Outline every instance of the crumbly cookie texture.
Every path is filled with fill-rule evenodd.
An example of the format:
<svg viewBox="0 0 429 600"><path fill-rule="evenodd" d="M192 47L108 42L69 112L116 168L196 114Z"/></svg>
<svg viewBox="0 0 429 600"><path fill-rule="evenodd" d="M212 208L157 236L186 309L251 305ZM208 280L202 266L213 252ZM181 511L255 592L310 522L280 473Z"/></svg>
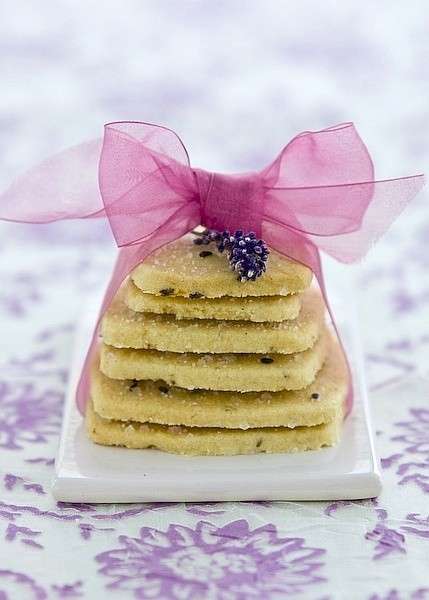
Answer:
<svg viewBox="0 0 429 600"><path fill-rule="evenodd" d="M251 391L278 391L286 389L292 390L304 388L313 382L325 359L329 336L324 332L312 348L299 353L262 355L254 354L204 354L161 352L153 350L119 349L102 343L100 355L100 369L107 377L115 379L164 380L167 384L189 389L204 388L202 389L246 392Z"/></svg>
<svg viewBox="0 0 429 600"><path fill-rule="evenodd" d="M286 295L303 291L310 285L312 278L311 270L303 265L290 260L273 250L269 256L266 273L253 282L239 282L235 273L231 271L226 257L218 252L214 244L207 246L200 246L193 244L193 235L188 235L165 246L151 255L132 272L131 276L136 286L144 292L159 295L175 295L194 299L230 296L236 297Z"/></svg>
<svg viewBox="0 0 429 600"><path fill-rule="evenodd" d="M96 413L106 419L154 423L169 425L183 425L193 427L215 427L241 429L260 427L285 427L312 426L330 422L342 413L347 387L347 374L341 352L336 344L332 344L323 367L312 384L303 390L295 391L265 392L226 392L199 390L190 391L185 389L168 386L164 381L124 381L109 379L99 371L98 364L93 368L91 393Z"/></svg>
<svg viewBox="0 0 429 600"><path fill-rule="evenodd" d="M96 443L104 445L123 446L130 448L155 448L167 452L185 455L231 455L265 453L289 453L308 450L317 450L322 447L336 444L340 434L340 417L328 423L309 427L298 427L293 429L282 427L256 428L244 430L211 428L192 428L180 426L171 426L111 420L100 417L94 410L92 402L88 402L86 413L86 425L89 437Z"/></svg>
<svg viewBox="0 0 429 600"><path fill-rule="evenodd" d="M118 348L153 349L172 352L215 353L279 353L288 354L305 350L313 345L323 329L324 317L324 306L320 295L314 290L309 290L303 294L302 308L297 319L284 321L279 323L254 323L243 321L228 321L189 319L178 321L170 315L159 315L148 313L141 313L130 310L122 300L123 293L119 294L102 321L102 336L105 343Z"/></svg>
<svg viewBox="0 0 429 600"><path fill-rule="evenodd" d="M224 296L220 298L196 298L192 299L171 295L162 296L143 292L129 278L125 286L124 301L131 310L138 312L147 312L172 315L177 319L206 319L229 320L243 320L255 322L278 322L290 319L294 319L298 316L301 305L300 294L290 294L286 296L264 296L258 297L250 296L241 298Z"/></svg>

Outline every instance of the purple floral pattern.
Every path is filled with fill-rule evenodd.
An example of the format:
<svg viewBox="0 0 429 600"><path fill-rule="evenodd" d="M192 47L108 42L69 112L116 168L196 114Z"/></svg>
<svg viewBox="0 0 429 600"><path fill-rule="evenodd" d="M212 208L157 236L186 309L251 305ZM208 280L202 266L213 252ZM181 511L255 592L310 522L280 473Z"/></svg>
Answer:
<svg viewBox="0 0 429 600"><path fill-rule="evenodd" d="M83 581L79 580L71 584L67 584L59 585L53 584L51 587L57 598L63 599L72 598L80 598L84 597L83 588Z"/></svg>
<svg viewBox="0 0 429 600"><path fill-rule="evenodd" d="M252 530L244 519L219 527L201 520L194 529L180 525L170 525L166 532L147 527L141 528L138 538L119 536L120 547L99 554L96 559L102 565L100 572L110 580L108 587L113 589L132 590L137 598L157 597L174 599L212 597L221 600L270 597L299 593L307 588L323 582L322 569L325 550L306 546L305 539L279 536L276 527L270 524Z"/></svg>
<svg viewBox="0 0 429 600"><path fill-rule="evenodd" d="M429 587L421 587L423 588L418 588L410 592L401 593L398 589L391 589L385 594L378 594L380 593L372 594L367 600L429 600Z"/></svg>
<svg viewBox="0 0 429 600"><path fill-rule="evenodd" d="M58 434L61 422L63 394L55 390L47 389L40 391L34 382L24 383L20 381L10 381L0 380L0 448L12 450L22 450L26 444L38 444L47 442L50 437Z"/></svg>
<svg viewBox="0 0 429 600"><path fill-rule="evenodd" d="M406 554L405 541L405 536L401 533L391 528L387 527L385 523L379 521L374 529L366 534L366 539L375 543L375 550L373 558L376 560L383 559L392 554Z"/></svg>
<svg viewBox="0 0 429 600"><path fill-rule="evenodd" d="M429 517L421 517L419 514L411 513L406 516L407 521L407 525L402 526L402 531L409 533L425 539L429 540Z"/></svg>
<svg viewBox="0 0 429 600"><path fill-rule="evenodd" d="M46 590L41 586L31 577L23 573L18 572L5 569L0 569L0 596L1 600L6 600L16 598L22 598L26 597L35 600L44 600L48 598Z"/></svg>
<svg viewBox="0 0 429 600"><path fill-rule="evenodd" d="M23 544L30 545L37 548L41 549L44 547L34 539L41 535L42 531L35 531L27 527L21 527L16 525L10 522L6 531L5 540L10 542L19 539Z"/></svg>
<svg viewBox="0 0 429 600"><path fill-rule="evenodd" d="M390 440L400 446L401 452L392 455L381 459L381 464L384 469L388 469L394 465L399 485L403 486L411 484L417 487L426 494L429 494L429 409L423 408L409 408L409 420L396 422L394 425L400 433L396 435L391 436Z"/></svg>
<svg viewBox="0 0 429 600"><path fill-rule="evenodd" d="M34 277L29 274L21 273L16 273L9 280L7 286L3 286L0 292L0 305L5 313L12 317L19 318L26 316L32 305L40 303L43 300L38 286L39 282Z"/></svg>
<svg viewBox="0 0 429 600"><path fill-rule="evenodd" d="M413 408L409 411L412 420L395 423L396 426L401 429L403 433L400 435L392 437L392 441L401 442L404 446L404 451L413 454L429 456L429 409L423 408Z"/></svg>

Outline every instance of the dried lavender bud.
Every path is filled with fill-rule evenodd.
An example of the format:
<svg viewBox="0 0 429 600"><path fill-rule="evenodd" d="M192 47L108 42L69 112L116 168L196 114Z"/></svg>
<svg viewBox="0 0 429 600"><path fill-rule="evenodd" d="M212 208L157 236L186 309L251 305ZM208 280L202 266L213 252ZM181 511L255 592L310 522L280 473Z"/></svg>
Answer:
<svg viewBox="0 0 429 600"><path fill-rule="evenodd" d="M315 400L319 399L319 393L312 393L311 395L311 399Z"/></svg>
<svg viewBox="0 0 429 600"><path fill-rule="evenodd" d="M212 242L216 240L213 234L216 233L209 230L207 229L202 232L191 232L195 235L199 237L193 240L193 243L197 245L207 245Z"/></svg>
<svg viewBox="0 0 429 600"><path fill-rule="evenodd" d="M239 230L235 232L233 236L230 236L228 248L230 265L238 274L238 278L241 282L250 280L254 281L266 271L266 263L269 252L265 244L262 240L258 240L253 232L246 234Z"/></svg>
<svg viewBox="0 0 429 600"><path fill-rule="evenodd" d="M199 254L199 256L203 258L213 255L214 254L210 251L201 251Z"/></svg>
<svg viewBox="0 0 429 600"><path fill-rule="evenodd" d="M254 232L245 233L241 230L237 230L233 233L226 231L220 232L212 230L205 230L193 243L200 245L206 245L212 242L216 243L218 249L220 253L226 252L232 270L236 271L238 276L238 280L242 282L251 280L254 281L266 271L266 263L269 255L269 251L263 240L257 239Z"/></svg>
<svg viewBox="0 0 429 600"><path fill-rule="evenodd" d="M260 360L261 363L265 364L269 364L274 362L274 359L270 357L262 357Z"/></svg>
<svg viewBox="0 0 429 600"><path fill-rule="evenodd" d="M165 288L160 290L160 294L163 296L168 296L173 294L174 292L174 288Z"/></svg>

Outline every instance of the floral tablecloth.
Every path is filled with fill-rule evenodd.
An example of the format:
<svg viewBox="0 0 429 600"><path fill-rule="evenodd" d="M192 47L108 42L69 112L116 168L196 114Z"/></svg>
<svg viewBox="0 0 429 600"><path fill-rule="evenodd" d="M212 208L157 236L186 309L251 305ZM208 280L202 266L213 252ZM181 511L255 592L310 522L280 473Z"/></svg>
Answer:
<svg viewBox="0 0 429 600"><path fill-rule="evenodd" d="M104 505L55 503L50 490L75 324L86 296L99 287L111 268L114 250L104 223L71 223L41 227L1 224L0 231L0 599L113 598L211 599L228 600L300 598L304 599L429 600L429 387L424 378L429 376L429 215L426 193L422 193L366 261L358 274L366 364L384 487L379 498L367 501ZM0 181L4 184L23 167L64 146L98 134L105 121L130 118L166 123L183 135L195 164L215 169L242 170L265 165L296 131L354 119L375 158L380 178L424 171L428 157L427 9L424 3L380 3L184 2L115 2L30 3L19 0L0 9L1 90L0 99Z"/></svg>

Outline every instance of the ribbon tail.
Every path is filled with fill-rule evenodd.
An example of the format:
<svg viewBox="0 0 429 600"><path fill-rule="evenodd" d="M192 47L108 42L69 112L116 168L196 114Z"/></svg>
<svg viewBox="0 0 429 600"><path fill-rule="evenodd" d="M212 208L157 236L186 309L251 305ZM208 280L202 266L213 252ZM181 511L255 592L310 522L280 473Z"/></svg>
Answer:
<svg viewBox="0 0 429 600"><path fill-rule="evenodd" d="M348 373L348 390L345 402L345 417L350 413L353 405L353 391L352 372L345 348L329 300L324 278L319 249L311 242L298 233L285 229L277 224L265 222L263 229L263 237L267 244L280 253L291 259L304 265L311 269L316 278L328 313L337 338L343 354Z"/></svg>
<svg viewBox="0 0 429 600"><path fill-rule="evenodd" d="M199 219L197 214L188 214L184 211L178 213L168 220L159 228L139 244L121 248L118 255L111 279L107 287L84 363L76 392L76 402L79 410L83 415L90 395L90 371L98 351L100 325L103 317L123 282L133 269L155 251L165 245L176 240L199 225Z"/></svg>
<svg viewBox="0 0 429 600"><path fill-rule="evenodd" d="M103 140L96 139L65 150L47 159L16 179L4 192L0 193L0 220L27 223L48 223L60 220L83 218L97 218L106 216L98 184L98 164Z"/></svg>
<svg viewBox="0 0 429 600"><path fill-rule="evenodd" d="M334 317L334 313L330 305L330 304L324 278L322 265L318 249L314 246L314 257L312 260L312 265L307 264L312 270L317 280L327 310L333 327L342 351L348 373L348 389L345 404L345 418L350 413L353 405L353 389L352 372L343 341Z"/></svg>

